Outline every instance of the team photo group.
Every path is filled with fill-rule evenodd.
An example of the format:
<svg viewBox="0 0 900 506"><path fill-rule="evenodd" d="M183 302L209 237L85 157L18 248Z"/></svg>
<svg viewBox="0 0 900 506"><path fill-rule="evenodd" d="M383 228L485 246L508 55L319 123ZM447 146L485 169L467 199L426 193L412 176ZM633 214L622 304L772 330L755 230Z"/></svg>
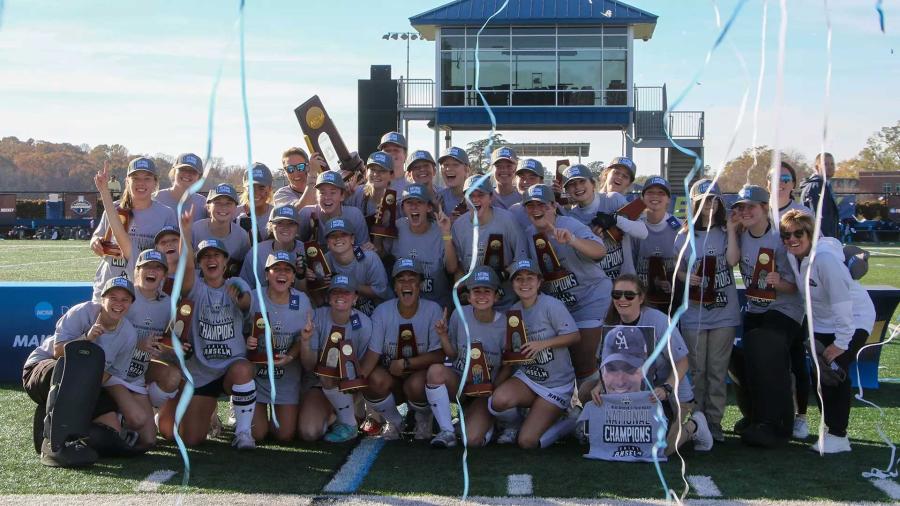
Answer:
<svg viewBox="0 0 900 506"><path fill-rule="evenodd" d="M508 444L527 449L546 448L562 438L579 438L588 457L625 461L663 459L681 447L708 453L732 431L747 445L772 449L797 438L821 453L850 452L851 365L876 321L873 303L858 281L861 269L837 238L836 201L822 178L834 174L834 159L827 153L816 158L816 173L802 181L788 162L770 176L770 187L745 185L734 199L725 199L714 180L702 179L691 185L686 212L695 217L694 226L672 215L673 192L669 181L655 175L633 189L638 169L630 158L616 157L599 174L578 163L558 172L503 146L491 152L491 177L482 176L463 149L452 146L436 157L426 150L409 150L405 136L389 131L373 154L329 167L322 155L292 146L282 154L283 187L275 187L273 169L257 162L247 169L242 188L213 181L206 196L189 190L204 174L204 160L192 153L180 154L170 172L171 188L160 188L161 174L151 158L133 158L125 171L121 196L109 191L113 167L103 167L94 180L105 210L89 244L98 261L91 299L70 308L23 365L23 387L35 403L33 443L45 466L87 466L106 456L137 456L178 434L188 447L198 446L233 424L233 447L242 450L297 441L345 443L361 437L418 440L437 448ZM810 437L806 405L820 384L825 437ZM722 427L730 387L742 417L736 424ZM218 416L218 399L230 399L230 415ZM177 425L176 413L181 397L190 398ZM743 296L739 296L735 267L743 279Z"/></svg>

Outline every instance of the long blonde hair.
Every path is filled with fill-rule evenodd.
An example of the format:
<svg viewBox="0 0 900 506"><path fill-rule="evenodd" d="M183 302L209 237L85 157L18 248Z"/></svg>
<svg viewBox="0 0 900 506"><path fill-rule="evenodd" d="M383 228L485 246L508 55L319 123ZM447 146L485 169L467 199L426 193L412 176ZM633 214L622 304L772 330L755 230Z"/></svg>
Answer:
<svg viewBox="0 0 900 506"><path fill-rule="evenodd" d="M119 203L119 209L130 210L134 208L134 199L132 185L133 178L129 174L125 179L125 185ZM155 192L159 189L159 181L158 176L153 175L155 186L151 194Z"/></svg>
<svg viewBox="0 0 900 506"><path fill-rule="evenodd" d="M240 206L247 206L249 209L250 204L249 199L249 188L245 186L240 196ZM268 196L266 202L267 205L272 206L274 203L274 193L272 190L272 186L268 184ZM250 184L255 184L251 182Z"/></svg>

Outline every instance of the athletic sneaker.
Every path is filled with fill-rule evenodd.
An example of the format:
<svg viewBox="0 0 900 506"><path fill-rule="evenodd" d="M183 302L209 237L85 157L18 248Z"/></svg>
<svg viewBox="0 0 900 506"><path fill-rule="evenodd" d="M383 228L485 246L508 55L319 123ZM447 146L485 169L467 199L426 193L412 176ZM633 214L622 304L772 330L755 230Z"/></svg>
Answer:
<svg viewBox="0 0 900 506"><path fill-rule="evenodd" d="M226 425L230 427L234 427L236 424L236 417L234 409L234 405L229 403L229 410L228 414L227 423Z"/></svg>
<svg viewBox="0 0 900 506"><path fill-rule="evenodd" d="M365 420L361 425L359 429L366 437L376 437L380 436L382 429L382 423L370 416L365 419Z"/></svg>
<svg viewBox="0 0 900 506"><path fill-rule="evenodd" d="M91 465L97 461L99 457L96 451L87 445L85 438L81 438L65 442L64 444L56 448L52 448L50 444L50 440L45 438L42 442L40 462L44 465L51 467L81 467Z"/></svg>
<svg viewBox="0 0 900 506"><path fill-rule="evenodd" d="M356 438L358 434L356 427L347 424L335 423L324 437L325 441L333 443L342 443L350 441Z"/></svg>
<svg viewBox="0 0 900 506"><path fill-rule="evenodd" d="M692 436L695 451L706 452L712 449L714 442L710 429L705 416L702 412L697 411L692 413L691 418L695 423L697 428Z"/></svg>
<svg viewBox="0 0 900 506"><path fill-rule="evenodd" d="M720 423L708 423L710 431L712 435L714 441L720 443L725 441L724 433Z"/></svg>
<svg viewBox="0 0 900 506"><path fill-rule="evenodd" d="M751 423L749 418L742 418L736 422L733 428L734 434L740 435L749 427Z"/></svg>
<svg viewBox="0 0 900 506"><path fill-rule="evenodd" d="M773 448L779 446L787 440L778 436L774 427L768 423L759 423L750 425L742 431L741 436L742 443L752 446L767 448Z"/></svg>
<svg viewBox="0 0 900 506"><path fill-rule="evenodd" d="M249 431L243 431L241 432L236 432L233 440L231 444L235 447L240 450L248 450L256 448L256 444L254 439Z"/></svg>
<svg viewBox="0 0 900 506"><path fill-rule="evenodd" d="M507 427L502 430L497 439L497 444L517 444L518 430L519 429L511 427Z"/></svg>
<svg viewBox="0 0 900 506"><path fill-rule="evenodd" d="M218 415L214 413L211 419L210 427L208 431L207 439L216 439L222 434L223 430L223 425L221 419Z"/></svg>
<svg viewBox="0 0 900 506"><path fill-rule="evenodd" d="M437 448L450 448L455 447L457 443L456 434L450 431L440 431L431 441L431 446Z"/></svg>
<svg viewBox="0 0 900 506"><path fill-rule="evenodd" d="M433 415L431 411L415 411L415 429L414 440L428 440L432 439L433 433Z"/></svg>
<svg viewBox="0 0 900 506"><path fill-rule="evenodd" d="M824 436L824 454L830 454L846 452L851 452L851 446L848 437L841 437L826 433ZM819 452L820 450L818 439L810 448L812 451Z"/></svg>
<svg viewBox="0 0 900 506"><path fill-rule="evenodd" d="M400 433L397 427L391 422L386 420L382 426L380 434L380 438L381 438L387 441L393 441L401 439Z"/></svg>
<svg viewBox="0 0 900 506"><path fill-rule="evenodd" d="M798 417L800 416L794 418L792 436L796 439L804 439L808 438L809 434L809 430L808 423L805 417Z"/></svg>

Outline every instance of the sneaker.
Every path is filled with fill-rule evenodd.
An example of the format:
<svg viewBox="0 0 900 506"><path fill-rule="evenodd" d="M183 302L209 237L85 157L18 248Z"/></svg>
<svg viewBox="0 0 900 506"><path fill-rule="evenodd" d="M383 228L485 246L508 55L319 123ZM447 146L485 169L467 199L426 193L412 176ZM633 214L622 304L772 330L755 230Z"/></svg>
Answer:
<svg viewBox="0 0 900 506"><path fill-rule="evenodd" d="M40 462L44 465L50 467L82 467L91 465L97 461L99 457L96 451L87 445L87 441L83 438L65 442L62 446L55 448L51 447L49 439L44 438L42 442Z"/></svg>
<svg viewBox="0 0 900 506"><path fill-rule="evenodd" d="M358 429L367 437L376 437L380 436L382 429L382 423L375 419L371 417L367 417Z"/></svg>
<svg viewBox="0 0 900 506"><path fill-rule="evenodd" d="M696 425L696 430L692 436L695 451L706 452L712 449L714 442L710 429L705 416L705 415L700 411L692 413L691 417Z"/></svg>
<svg viewBox="0 0 900 506"><path fill-rule="evenodd" d="M504 428L497 438L497 444L516 444L518 435L518 428L508 427Z"/></svg>
<svg viewBox="0 0 900 506"><path fill-rule="evenodd" d="M749 418L742 418L734 424L733 430L735 434L740 435L750 426L750 422Z"/></svg>
<svg viewBox="0 0 900 506"><path fill-rule="evenodd" d="M785 441L778 437L774 428L771 424L765 423L758 423L748 426L741 434L742 443L752 446L767 448L773 448Z"/></svg>
<svg viewBox="0 0 900 506"><path fill-rule="evenodd" d="M234 409L234 405L229 403L229 410L228 414L227 423L226 425L230 427L234 427L236 424L236 417Z"/></svg>
<svg viewBox="0 0 900 506"><path fill-rule="evenodd" d="M354 426L346 424L336 423L330 429L323 439L328 442L335 443L342 443L350 441L356 438L358 434L358 429Z"/></svg>
<svg viewBox="0 0 900 506"><path fill-rule="evenodd" d="M714 441L721 443L725 441L724 433L722 427L720 423L708 423L709 428L711 434Z"/></svg>
<svg viewBox="0 0 900 506"><path fill-rule="evenodd" d="M824 454L830 454L848 452L852 451L848 436L841 437L826 433L823 440L824 444ZM810 449L815 452L821 452L818 439L814 444L810 446Z"/></svg>
<svg viewBox="0 0 900 506"><path fill-rule="evenodd" d="M240 450L248 450L256 448L256 444L254 439L249 431L243 431L241 432L236 432L233 440L231 444L234 448L235 447Z"/></svg>
<svg viewBox="0 0 900 506"><path fill-rule="evenodd" d="M401 439L400 433L398 429L394 424L389 421L385 421L382 425L381 431L379 437L387 441L393 441Z"/></svg>
<svg viewBox="0 0 900 506"><path fill-rule="evenodd" d="M213 414L207 436L207 439L215 439L219 437L222 433L224 428L221 419L217 414Z"/></svg>
<svg viewBox="0 0 900 506"><path fill-rule="evenodd" d="M432 439L433 433L433 413L429 410L427 411L415 411L415 429L414 440L428 440Z"/></svg>
<svg viewBox="0 0 900 506"><path fill-rule="evenodd" d="M440 431L431 441L431 446L435 448L450 448L455 447L457 443L456 434L450 431Z"/></svg>
<svg viewBox="0 0 900 506"><path fill-rule="evenodd" d="M804 439L808 438L809 434L809 430L808 423L805 417L798 417L800 416L794 418L792 436L796 439Z"/></svg>

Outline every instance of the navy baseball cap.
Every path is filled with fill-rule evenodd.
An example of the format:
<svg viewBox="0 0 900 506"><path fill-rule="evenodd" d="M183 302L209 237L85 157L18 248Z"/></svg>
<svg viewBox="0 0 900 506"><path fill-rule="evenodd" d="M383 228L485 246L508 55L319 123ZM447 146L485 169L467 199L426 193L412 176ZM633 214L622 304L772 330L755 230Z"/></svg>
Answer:
<svg viewBox="0 0 900 506"><path fill-rule="evenodd" d="M266 270L279 263L286 263L293 269L296 271L296 258L293 253L286 251L277 251L268 255L265 264L265 268Z"/></svg>
<svg viewBox="0 0 900 506"><path fill-rule="evenodd" d="M721 197L721 192L718 184L709 179L700 179L691 186L690 195L691 200L701 200L708 191L709 197Z"/></svg>
<svg viewBox="0 0 900 506"><path fill-rule="evenodd" d="M739 204L746 203L756 203L760 204L769 202L770 196L769 192L760 186L754 185L744 185L737 194L738 198L731 206L733 208Z"/></svg>
<svg viewBox="0 0 900 506"><path fill-rule="evenodd" d="M494 190L490 177L484 177L485 176L477 174L468 177L465 181L464 186L464 191L468 191L472 186L485 193L491 194ZM479 185L478 183L479 179L484 178L484 179Z"/></svg>
<svg viewBox="0 0 900 506"><path fill-rule="evenodd" d="M418 262L411 258L405 257L401 257L396 260L392 268L392 278L396 278L400 274L404 272L412 272L420 276L424 275L422 269Z"/></svg>
<svg viewBox="0 0 900 506"><path fill-rule="evenodd" d="M184 167L190 168L196 171L201 175L203 174L203 162L198 155L191 153L182 153L177 157L173 168L177 169Z"/></svg>
<svg viewBox="0 0 900 506"><path fill-rule="evenodd" d="M507 160L517 164L518 160L517 155L513 149L508 147L502 147L494 150L491 156L491 165L494 165L497 161L502 160Z"/></svg>
<svg viewBox="0 0 900 506"><path fill-rule="evenodd" d="M331 291L339 289L344 290L351 292L356 292L356 285L354 281L348 276L344 274L336 274L331 277L331 281L328 290Z"/></svg>
<svg viewBox="0 0 900 506"><path fill-rule="evenodd" d="M208 203L219 197L227 197L236 203L234 204L239 204L239 199L236 190L232 185L226 183L222 183L217 185L208 193L206 201Z"/></svg>
<svg viewBox="0 0 900 506"><path fill-rule="evenodd" d="M487 287L496 291L500 285L500 281L493 268L486 266L479 266L474 269L466 281L466 287L471 290L476 287Z"/></svg>
<svg viewBox="0 0 900 506"><path fill-rule="evenodd" d="M133 283L125 276L118 276L110 279L105 282L101 291L101 297L106 295L111 289L120 288L126 290L132 298L132 302L135 298L135 292Z"/></svg>
<svg viewBox="0 0 900 506"><path fill-rule="evenodd" d="M388 144L393 144L398 146L404 149L404 150L408 148L407 140L403 135L398 132L393 131L384 134L381 138L378 148L379 150L383 150L383 147Z"/></svg>
<svg viewBox="0 0 900 506"><path fill-rule="evenodd" d="M346 185L340 173L336 171L330 170L322 172L318 175L315 186L317 188L326 184L334 186L342 190L346 190Z"/></svg>
<svg viewBox="0 0 900 506"><path fill-rule="evenodd" d="M275 207L270 214L270 222L277 223L275 222L289 220L299 225L298 213L295 207L291 205L282 205L284 206Z"/></svg>
<svg viewBox="0 0 900 506"><path fill-rule="evenodd" d="M135 265L137 267L150 263L155 262L159 263L166 270L168 270L168 265L163 253L155 249L147 249L142 251L139 255Z"/></svg>
<svg viewBox="0 0 900 506"><path fill-rule="evenodd" d="M206 250L211 249L215 249L221 251L227 258L229 254L223 242L217 239L211 239L202 240L198 245L196 256L195 258L199 260L201 256Z"/></svg>
<svg viewBox="0 0 900 506"><path fill-rule="evenodd" d="M515 173L518 174L525 171L533 173L542 178L543 178L545 174L545 170L542 164L537 160L532 158L528 158L521 161Z"/></svg>
<svg viewBox="0 0 900 506"><path fill-rule="evenodd" d="M581 179L593 181L594 177L589 168L581 164L576 164L571 166L570 166L563 172L564 186L568 185L570 182Z"/></svg>
<svg viewBox="0 0 900 506"><path fill-rule="evenodd" d="M325 236L326 238L330 235L335 232L344 232L353 236L353 232L349 225L343 217L337 217L330 220L326 223L325 230Z"/></svg>
<svg viewBox="0 0 900 506"><path fill-rule="evenodd" d="M522 204L523 206L529 203L529 202L538 201L549 204L554 202L554 194L552 190L549 186L542 184L536 184L528 188L523 196Z"/></svg>
<svg viewBox="0 0 900 506"><path fill-rule="evenodd" d="M431 153L426 150L416 150L409 154L406 161L405 166L405 170L409 171L411 167L415 162L420 161L425 161L431 163L434 167L435 161Z"/></svg>
<svg viewBox="0 0 900 506"><path fill-rule="evenodd" d="M658 176L652 176L646 180L643 187L641 191L641 195L643 196L647 190L653 187L659 187L665 190L666 194L671 197L671 190L668 182L665 178Z"/></svg>
<svg viewBox="0 0 900 506"><path fill-rule="evenodd" d="M615 157L607 166L607 168L622 167L629 171L632 181L636 178L636 165L630 158L626 157Z"/></svg>
<svg viewBox="0 0 900 506"><path fill-rule="evenodd" d="M515 261L513 264L512 263L509 267L510 276L513 277L518 273L524 270L542 276L542 273L535 262L533 260L526 258Z"/></svg>
<svg viewBox="0 0 900 506"><path fill-rule="evenodd" d="M444 151L438 159L437 161L441 163L448 158L452 158L469 167L470 163L467 152L461 148L453 146L446 149Z"/></svg>
<svg viewBox="0 0 900 506"><path fill-rule="evenodd" d="M366 165L367 168L374 167L383 171L393 171L393 164L392 157L387 153L383 151L376 151L369 155Z"/></svg>
<svg viewBox="0 0 900 506"><path fill-rule="evenodd" d="M159 230L156 234L154 238L154 244L158 243L164 236L168 234L172 234L180 237L180 230L175 227L170 225L166 225Z"/></svg>
<svg viewBox="0 0 900 506"><path fill-rule="evenodd" d="M154 162L150 158L144 157L139 157L131 160L128 167L127 176L129 176L135 172L142 171L147 172L157 177L158 172Z"/></svg>
<svg viewBox="0 0 900 506"><path fill-rule="evenodd" d="M427 203L431 201L430 192L426 186L419 184L410 184L403 190L400 202L401 204L407 200L412 199L417 199Z"/></svg>
<svg viewBox="0 0 900 506"><path fill-rule="evenodd" d="M647 344L641 329L633 326L616 326L605 335L603 343L601 359L601 367L602 367L613 361L621 361L627 363L630 367L638 368L642 366L648 355Z"/></svg>
<svg viewBox="0 0 900 506"><path fill-rule="evenodd" d="M260 184L264 186L271 186L273 182L273 177L269 168L263 163L257 162L253 164L248 172L250 176L250 180L255 184Z"/></svg>

